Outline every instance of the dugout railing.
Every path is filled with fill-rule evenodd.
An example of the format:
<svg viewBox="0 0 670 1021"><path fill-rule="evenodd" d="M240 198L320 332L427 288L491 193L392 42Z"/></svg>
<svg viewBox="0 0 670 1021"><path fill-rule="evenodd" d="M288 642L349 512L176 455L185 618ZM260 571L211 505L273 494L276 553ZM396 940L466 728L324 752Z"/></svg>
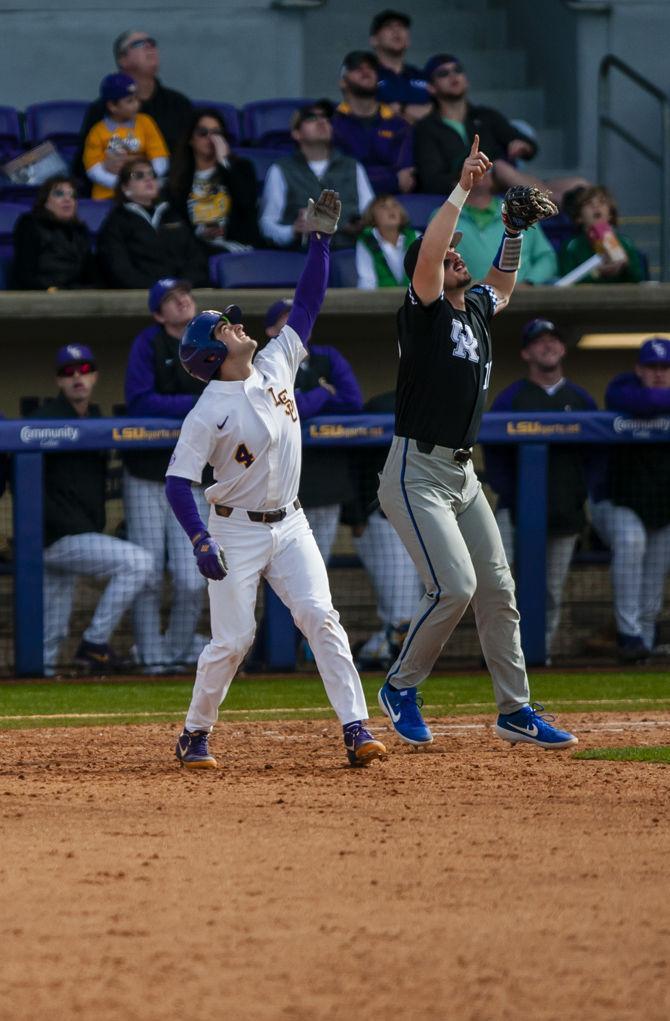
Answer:
<svg viewBox="0 0 670 1021"><path fill-rule="evenodd" d="M51 452L104 449L123 451L173 446L179 434L179 424L165 419L105 418L92 420L12 420L0 422L0 450L12 455L13 557L9 568L13 573L14 636L14 671L17 676L37 676L43 672L41 633L43 622L43 456ZM593 445L664 443L670 439L670 418L634 419L606 412L586 413L487 413L477 442L488 445L512 444L517 446L517 481L515 570L523 649L530 666L545 663L547 504L547 467L550 444ZM353 415L344 417L327 416L302 423L303 444L328 450L333 447L388 446L393 433L392 415ZM267 667L275 669L292 669L296 660L296 642L288 611L268 588L265 600L265 642Z"/></svg>

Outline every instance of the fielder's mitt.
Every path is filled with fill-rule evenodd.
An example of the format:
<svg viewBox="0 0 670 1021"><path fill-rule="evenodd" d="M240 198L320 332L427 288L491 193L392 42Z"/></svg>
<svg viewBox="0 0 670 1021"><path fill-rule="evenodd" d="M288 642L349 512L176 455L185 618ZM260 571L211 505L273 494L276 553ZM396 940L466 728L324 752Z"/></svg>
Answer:
<svg viewBox="0 0 670 1021"><path fill-rule="evenodd" d="M331 190L323 190L316 203L310 197L305 218L305 224L309 232L319 232L327 234L335 234L341 211L341 204L338 192Z"/></svg>
<svg viewBox="0 0 670 1021"><path fill-rule="evenodd" d="M553 216L558 213L558 208L550 198L549 193L534 187L524 186L513 186L506 192L502 208L502 218L505 226L514 231L526 230L539 221Z"/></svg>

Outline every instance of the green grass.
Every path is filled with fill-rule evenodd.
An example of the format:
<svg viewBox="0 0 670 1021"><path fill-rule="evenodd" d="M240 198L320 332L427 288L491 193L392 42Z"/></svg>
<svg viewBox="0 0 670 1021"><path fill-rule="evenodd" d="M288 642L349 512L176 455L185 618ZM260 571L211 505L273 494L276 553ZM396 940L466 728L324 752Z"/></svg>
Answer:
<svg viewBox="0 0 670 1021"><path fill-rule="evenodd" d="M572 756L577 759L648 762L658 762L670 765L670 746L653 746L647 747L598 748L576 753Z"/></svg>
<svg viewBox="0 0 670 1021"><path fill-rule="evenodd" d="M10 729L51 726L95 726L126 723L171 722L181 720L189 703L192 679L162 679L134 681L0 681L0 728ZM670 687L666 673L552 673L541 673L532 681L532 697L553 712L585 711L670 710ZM222 719L260 720L333 717L323 687L317 676L294 675L287 676L239 678L232 685L221 714ZM425 713L430 716L448 715L491 714L495 712L490 679L486 674L432 677L425 687ZM363 678L370 711L377 714L376 693L382 680L380 676Z"/></svg>

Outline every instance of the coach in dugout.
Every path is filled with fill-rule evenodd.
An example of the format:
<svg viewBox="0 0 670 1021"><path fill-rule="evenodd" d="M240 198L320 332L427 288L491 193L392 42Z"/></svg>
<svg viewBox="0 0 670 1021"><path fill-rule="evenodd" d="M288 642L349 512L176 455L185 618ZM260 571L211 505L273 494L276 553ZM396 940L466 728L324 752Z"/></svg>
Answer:
<svg viewBox="0 0 670 1021"><path fill-rule="evenodd" d="M92 673L108 672L120 665L108 642L123 616L152 574L153 560L150 554L131 543L104 533L107 451L77 449L66 453L47 453L44 459L44 674L55 675L60 645L68 633L77 575L83 575L108 582L75 654L75 664ZM101 417L100 407L90 401L99 376L93 351L88 346L71 344L60 348L56 358L56 379L58 395L40 406L27 417L42 419L84 419Z"/></svg>
<svg viewBox="0 0 670 1021"><path fill-rule="evenodd" d="M161 673L177 669L180 664L195 662L201 650L196 637L196 627L202 609L205 584L192 554L192 546L170 509L164 491L164 479L171 451L167 449L157 449L125 453L124 504L129 539L151 554L155 565L150 584L135 607L135 629L139 659L146 673ZM165 277L157 281L149 291L148 306L154 322L136 337L132 346L126 371L125 392L128 414L137 417L157 417L183 419L195 404L205 385L185 372L179 358L179 343L184 329L197 312L189 281ZM165 634L161 633L161 601L164 570L166 565L172 577L173 588L169 621ZM194 494L202 516L207 505L202 490L196 487Z"/></svg>

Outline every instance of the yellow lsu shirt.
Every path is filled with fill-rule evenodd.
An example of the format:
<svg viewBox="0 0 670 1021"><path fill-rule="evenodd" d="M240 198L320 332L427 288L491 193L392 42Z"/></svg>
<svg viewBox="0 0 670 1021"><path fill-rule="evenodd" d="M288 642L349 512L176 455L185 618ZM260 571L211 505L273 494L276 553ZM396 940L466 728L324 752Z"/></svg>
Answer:
<svg viewBox="0 0 670 1021"><path fill-rule="evenodd" d="M83 156L83 162L86 170L104 161L107 152L122 148L129 152L134 156L142 156L150 160L159 157L169 157L169 151L158 126L151 116L144 114L137 114L133 123L115 123L104 119L98 122L92 127L85 140ZM113 197L113 190L98 183L93 183L92 194L93 199L107 199Z"/></svg>

